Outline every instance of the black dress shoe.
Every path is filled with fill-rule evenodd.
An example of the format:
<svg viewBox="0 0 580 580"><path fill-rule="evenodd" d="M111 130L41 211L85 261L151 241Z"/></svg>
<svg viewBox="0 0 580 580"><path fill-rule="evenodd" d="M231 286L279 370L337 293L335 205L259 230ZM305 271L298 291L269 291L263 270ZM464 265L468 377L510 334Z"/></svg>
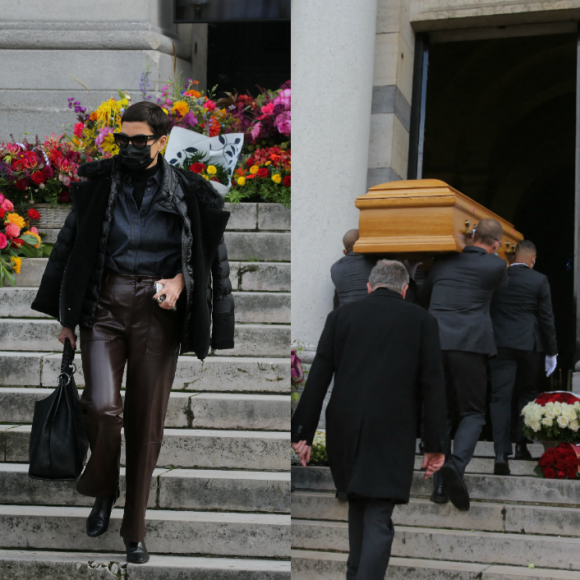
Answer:
<svg viewBox="0 0 580 580"><path fill-rule="evenodd" d="M111 512L119 496L119 489L114 496L96 498L94 506L86 522L86 530L89 537L96 537L100 536L106 532L108 528Z"/></svg>
<svg viewBox="0 0 580 580"><path fill-rule="evenodd" d="M146 548L144 541L134 542L135 541L130 541L123 539L125 544L127 553L127 562L141 564L149 562L150 557Z"/></svg>
<svg viewBox="0 0 580 580"><path fill-rule="evenodd" d="M444 485L440 483L440 485L435 486L432 494L430 500L431 501L438 504L445 504L449 502L449 497L446 489Z"/></svg>
<svg viewBox="0 0 580 580"><path fill-rule="evenodd" d="M510 471L509 466L508 457L506 453L500 453L496 455L494 467L494 475L510 475Z"/></svg>
<svg viewBox="0 0 580 580"><path fill-rule="evenodd" d="M455 507L461 511L468 511L470 507L470 501L469 494L462 475L453 462L446 462L439 472L445 483L450 500Z"/></svg>
<svg viewBox="0 0 580 580"><path fill-rule="evenodd" d="M516 444L515 449L515 459L518 460L532 460L532 457L530 452L528 449L526 444Z"/></svg>

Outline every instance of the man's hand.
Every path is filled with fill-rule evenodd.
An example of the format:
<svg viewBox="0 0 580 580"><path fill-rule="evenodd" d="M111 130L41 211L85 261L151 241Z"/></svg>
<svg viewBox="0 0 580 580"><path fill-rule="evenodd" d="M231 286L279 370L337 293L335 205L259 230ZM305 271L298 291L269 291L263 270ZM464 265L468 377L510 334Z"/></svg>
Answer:
<svg viewBox="0 0 580 580"><path fill-rule="evenodd" d="M441 453L425 453L422 468L426 469L424 479L426 480L433 474L439 470L443 465L445 461L445 455Z"/></svg>
<svg viewBox="0 0 580 580"><path fill-rule="evenodd" d="M557 366L557 356L559 355L549 356L547 355L545 359L545 368L546 376L548 377L552 375L552 374L555 370Z"/></svg>
<svg viewBox="0 0 580 580"><path fill-rule="evenodd" d="M310 460L311 452L311 446L307 445L306 441L304 440L297 443L292 443L292 449L296 452L300 459L303 466L306 466Z"/></svg>
<svg viewBox="0 0 580 580"><path fill-rule="evenodd" d="M65 342L65 338L69 338L73 350L76 350L76 341L77 337L74 333L74 329L69 328L63 326L59 335L58 339L64 346Z"/></svg>
<svg viewBox="0 0 580 580"><path fill-rule="evenodd" d="M160 296L165 295L165 300L159 304L161 308L170 310L174 307L185 285L184 281L184 277L182 273L179 273L174 279L164 279L157 281L164 286L162 290L154 295L153 299L157 300Z"/></svg>

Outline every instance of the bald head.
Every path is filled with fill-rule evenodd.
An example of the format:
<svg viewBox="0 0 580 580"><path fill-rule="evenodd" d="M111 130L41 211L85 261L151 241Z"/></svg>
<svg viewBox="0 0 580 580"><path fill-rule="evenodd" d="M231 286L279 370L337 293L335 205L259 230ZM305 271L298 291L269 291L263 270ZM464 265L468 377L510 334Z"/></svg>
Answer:
<svg viewBox="0 0 580 580"><path fill-rule="evenodd" d="M344 235L343 240L343 244L345 249L345 253L349 253L353 251L354 245L359 238L359 229L351 229Z"/></svg>
<svg viewBox="0 0 580 580"><path fill-rule="evenodd" d="M503 229L501 225L496 219L486 218L481 220L477 226L473 239L474 245L482 247L488 250L488 252L492 253L496 251L500 244L503 236Z"/></svg>
<svg viewBox="0 0 580 580"><path fill-rule="evenodd" d="M537 255L537 250L535 244L529 240L523 240L517 245L515 254L514 263L524 263L533 268L535 264Z"/></svg>

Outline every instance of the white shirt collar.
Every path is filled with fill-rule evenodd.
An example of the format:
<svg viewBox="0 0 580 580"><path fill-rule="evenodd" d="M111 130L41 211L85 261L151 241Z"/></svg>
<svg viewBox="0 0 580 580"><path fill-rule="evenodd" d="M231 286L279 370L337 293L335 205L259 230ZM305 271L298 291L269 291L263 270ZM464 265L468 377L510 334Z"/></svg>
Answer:
<svg viewBox="0 0 580 580"><path fill-rule="evenodd" d="M517 266L525 266L529 268L529 265L525 263L514 263L510 265L510 267Z"/></svg>

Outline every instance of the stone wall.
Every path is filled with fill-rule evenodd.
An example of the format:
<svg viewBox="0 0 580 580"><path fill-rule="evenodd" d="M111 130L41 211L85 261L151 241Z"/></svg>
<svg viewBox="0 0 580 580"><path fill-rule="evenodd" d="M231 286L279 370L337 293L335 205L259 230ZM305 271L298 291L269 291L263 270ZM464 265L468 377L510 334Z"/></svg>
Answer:
<svg viewBox="0 0 580 580"><path fill-rule="evenodd" d="M188 43L180 40L173 19L171 0L103 0L96 2L89 0L0 0L0 59L2 63L2 74L0 78L0 139L7 139L11 133L17 139L24 137L23 132L30 131L30 137L62 132L63 125L74 122L76 117L68 108L67 99L72 96L91 108L104 99L117 96L117 89L130 91L135 101L140 99L139 92L140 78L149 58L152 88L163 85L174 73L174 52L176 67L188 77L191 73L191 50Z"/></svg>

